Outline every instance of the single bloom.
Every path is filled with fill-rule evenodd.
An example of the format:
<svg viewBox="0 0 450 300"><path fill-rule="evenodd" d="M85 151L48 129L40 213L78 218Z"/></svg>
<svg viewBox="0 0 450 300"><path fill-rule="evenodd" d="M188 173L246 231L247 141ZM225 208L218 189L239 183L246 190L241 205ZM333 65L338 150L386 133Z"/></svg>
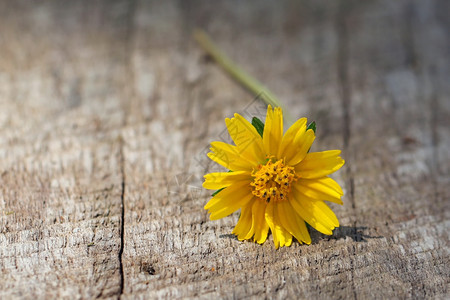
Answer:
<svg viewBox="0 0 450 300"><path fill-rule="evenodd" d="M307 128L307 118L298 119L283 135L283 119L281 107L273 109L269 104L265 123L258 128L257 124L249 122L239 114L235 114L233 118L225 120L228 131L235 145L231 145L220 141L213 142L207 157L231 171L227 172L218 172L205 175L204 188L218 190L204 207L211 214L210 219L215 220L225 217L240 209L240 217L232 233L240 240L252 239L259 244L265 243L270 228L276 248L291 245L294 236L299 243L311 244L311 239L305 222L323 234L331 235L333 229L339 226L338 219L324 201L342 204L343 191L337 182L327 176L344 166L344 160L339 157L341 150L332 150L320 152L308 152L315 138L315 131Z"/></svg>

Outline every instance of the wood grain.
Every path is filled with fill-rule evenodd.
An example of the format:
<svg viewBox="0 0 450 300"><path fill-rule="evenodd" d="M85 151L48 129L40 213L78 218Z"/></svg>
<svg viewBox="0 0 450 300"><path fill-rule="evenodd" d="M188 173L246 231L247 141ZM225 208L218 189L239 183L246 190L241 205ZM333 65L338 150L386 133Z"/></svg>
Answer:
<svg viewBox="0 0 450 300"><path fill-rule="evenodd" d="M170 298L377 298L448 298L450 282L449 224L450 108L448 79L450 75L448 5L447 1L281 1L134 1L47 1L39 5L24 1L0 1L0 298L121 298L125 299ZM263 117L264 107L207 59L192 37L193 28L203 27L230 57L269 87L282 100L296 118L305 116L318 123L318 136L312 150L343 149L346 166L333 177L345 188L344 206L331 204L342 225L329 238L311 229L312 245L295 244L275 251L271 238L263 245L238 241L231 233L240 213L212 222L202 208L211 195L201 188L202 175L218 168L204 156L211 140L228 140L223 120L238 111L249 118L252 113Z"/></svg>

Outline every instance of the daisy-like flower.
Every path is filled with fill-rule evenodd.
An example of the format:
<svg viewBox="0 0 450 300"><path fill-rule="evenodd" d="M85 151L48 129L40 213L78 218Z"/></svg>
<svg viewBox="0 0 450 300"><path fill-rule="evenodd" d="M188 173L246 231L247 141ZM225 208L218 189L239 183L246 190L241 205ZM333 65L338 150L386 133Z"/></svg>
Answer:
<svg viewBox="0 0 450 300"><path fill-rule="evenodd" d="M260 122L251 123L236 113L233 118L225 120L229 133L235 144L231 145L223 142L213 142L207 157L231 171L206 174L203 188L218 190L204 208L209 211L211 220L224 218L241 208L240 218L232 233L240 240L252 239L261 244L266 241L270 228L276 248L291 245L294 236L300 243L310 244L311 240L305 222L323 234L331 235L333 229L340 225L333 211L323 202L328 201L340 204L343 192L339 184L327 176L343 166L344 161L339 155L341 150L332 150L320 152L308 152L315 138L314 130L308 129L306 118L299 119L283 134L283 119L281 107L273 109L269 104L265 125Z"/></svg>

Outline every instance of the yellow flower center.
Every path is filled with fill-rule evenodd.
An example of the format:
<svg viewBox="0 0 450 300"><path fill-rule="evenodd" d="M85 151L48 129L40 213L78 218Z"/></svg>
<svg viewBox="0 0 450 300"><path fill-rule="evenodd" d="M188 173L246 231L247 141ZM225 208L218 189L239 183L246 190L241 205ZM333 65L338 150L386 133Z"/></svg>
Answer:
<svg viewBox="0 0 450 300"><path fill-rule="evenodd" d="M251 184L252 188L252 194L268 203L271 201L282 201L287 199L291 189L291 183L296 180L294 168L290 166L286 166L283 160L281 159L275 162L274 163L270 158L265 165L259 165L257 170L253 170L252 175L255 178Z"/></svg>

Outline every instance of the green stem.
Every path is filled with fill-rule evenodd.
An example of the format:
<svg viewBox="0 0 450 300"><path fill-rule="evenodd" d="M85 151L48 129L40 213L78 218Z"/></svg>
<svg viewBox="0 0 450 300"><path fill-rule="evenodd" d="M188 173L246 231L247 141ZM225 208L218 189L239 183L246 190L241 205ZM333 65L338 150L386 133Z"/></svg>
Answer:
<svg viewBox="0 0 450 300"><path fill-rule="evenodd" d="M293 123L292 118L287 110L283 106L273 93L272 93L261 83L249 75L234 63L224 54L217 47L203 30L198 29L194 31L194 38L207 53L231 76L239 83L255 95L260 97L265 102L275 107L281 107L283 110L285 118L289 125Z"/></svg>

